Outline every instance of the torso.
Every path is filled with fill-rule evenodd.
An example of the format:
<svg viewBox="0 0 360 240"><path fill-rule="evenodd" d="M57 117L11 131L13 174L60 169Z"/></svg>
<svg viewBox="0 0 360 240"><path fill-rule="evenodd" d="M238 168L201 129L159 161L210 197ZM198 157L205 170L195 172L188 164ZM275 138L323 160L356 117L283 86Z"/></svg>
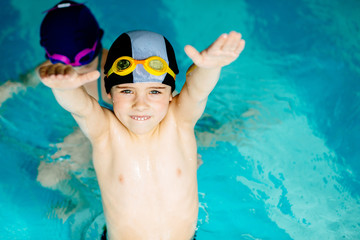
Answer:
<svg viewBox="0 0 360 240"><path fill-rule="evenodd" d="M93 144L94 164L101 191L104 211L106 219L109 239L134 240L140 239L153 240L188 240L193 236L197 222L198 208L197 175L196 177L197 165L196 141L193 130L178 129L169 117L164 119L155 135L148 141L134 138L124 129L119 121L114 116L111 120L111 129L109 134L97 144Z"/></svg>

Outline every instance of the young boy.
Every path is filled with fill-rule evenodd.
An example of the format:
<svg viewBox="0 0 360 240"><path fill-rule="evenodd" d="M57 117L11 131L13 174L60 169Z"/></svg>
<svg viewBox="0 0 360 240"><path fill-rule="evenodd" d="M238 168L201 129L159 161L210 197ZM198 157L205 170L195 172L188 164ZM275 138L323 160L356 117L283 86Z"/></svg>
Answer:
<svg viewBox="0 0 360 240"><path fill-rule="evenodd" d="M178 71L173 49L168 41L159 34L143 31L136 31L122 34L111 46L105 66L105 81L106 89L113 102L114 112L101 107L94 99L87 94L82 85L99 77L99 72L95 71L87 74L79 74L70 66L59 64L41 67L40 74L43 83L51 88L59 104L72 114L84 133L88 136L93 146L93 160L101 192L104 212L106 220L108 239L141 240L192 240L196 228L198 212L197 173L197 149L194 131L194 126L203 113L208 96L218 81L221 68L237 59L246 44L239 33L222 34L210 47L200 53L190 45L185 47L186 53L195 63L188 73L186 81L179 95L171 97L175 86L175 75Z"/></svg>

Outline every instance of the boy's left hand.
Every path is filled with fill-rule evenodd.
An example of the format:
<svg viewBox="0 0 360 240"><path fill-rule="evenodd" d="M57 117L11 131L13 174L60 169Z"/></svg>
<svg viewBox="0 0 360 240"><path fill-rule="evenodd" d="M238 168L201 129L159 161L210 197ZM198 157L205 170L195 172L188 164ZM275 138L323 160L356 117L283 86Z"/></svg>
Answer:
<svg viewBox="0 0 360 240"><path fill-rule="evenodd" d="M185 51L186 53L198 67L210 69L211 68L220 68L227 65L236 60L244 48L245 44L245 40L241 39L241 34L233 31L228 34L223 34L210 46L204 50L200 53L193 47L189 45L185 46Z"/></svg>

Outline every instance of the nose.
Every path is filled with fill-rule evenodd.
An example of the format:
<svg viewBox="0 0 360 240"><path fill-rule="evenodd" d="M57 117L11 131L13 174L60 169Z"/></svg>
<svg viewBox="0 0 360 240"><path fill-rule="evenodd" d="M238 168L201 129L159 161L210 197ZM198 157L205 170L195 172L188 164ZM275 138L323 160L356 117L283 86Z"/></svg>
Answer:
<svg viewBox="0 0 360 240"><path fill-rule="evenodd" d="M138 111L143 111L147 109L148 108L148 104L146 100L146 96L138 95L136 95L133 105L133 108Z"/></svg>

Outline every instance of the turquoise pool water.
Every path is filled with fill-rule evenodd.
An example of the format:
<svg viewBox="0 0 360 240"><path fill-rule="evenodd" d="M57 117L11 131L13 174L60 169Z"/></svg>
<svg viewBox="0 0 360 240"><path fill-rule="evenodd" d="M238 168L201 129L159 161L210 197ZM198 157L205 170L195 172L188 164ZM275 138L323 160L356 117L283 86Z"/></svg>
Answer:
<svg viewBox="0 0 360 240"><path fill-rule="evenodd" d="M184 72L191 63L182 50L187 43L204 50L220 33L236 30L242 33L247 47L238 60L224 69L218 85L211 95L204 115L196 127L199 153L204 163L198 171L200 205L198 239L238 239L360 239L360 143L360 46L360 2L347 0L257 1L193 1L187 0L122 2L111 0L90 0L86 3L92 10L105 32L103 44L107 48L121 32L136 29L152 30L166 35L175 48L181 72L177 79L179 91L184 81ZM52 7L58 1L40 0L36 1L10 0L0 2L0 49L2 53L0 87L0 239L94 239L102 222L100 195L90 160L88 143L83 141L71 116L58 106L49 89L40 84L25 88L22 82L34 79L32 69L44 60L44 53L39 44L39 27L43 16L42 11ZM39 174L40 170L51 174Z"/></svg>

